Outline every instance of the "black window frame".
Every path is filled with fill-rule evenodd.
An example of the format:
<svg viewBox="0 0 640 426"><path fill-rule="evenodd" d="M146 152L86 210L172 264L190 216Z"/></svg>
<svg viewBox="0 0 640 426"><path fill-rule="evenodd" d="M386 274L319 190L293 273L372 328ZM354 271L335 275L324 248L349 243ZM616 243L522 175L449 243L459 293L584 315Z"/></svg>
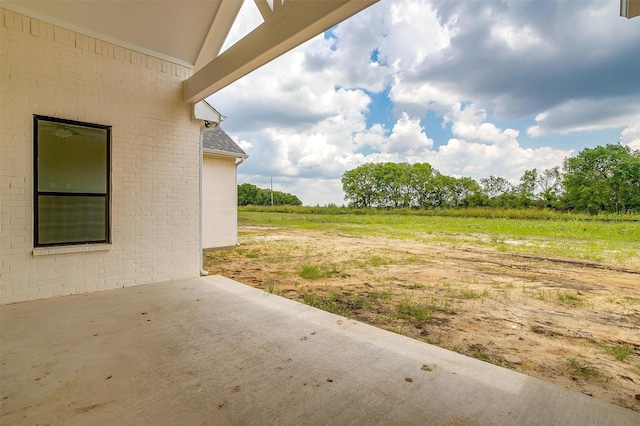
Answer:
<svg viewBox="0 0 640 426"><path fill-rule="evenodd" d="M33 131L34 145L33 159L34 181L34 247L51 247L81 245L94 244L111 244L111 191L111 134L112 126L78 121L34 114L33 117ZM38 135L39 137L38 125L40 121L50 122L61 125L70 125L105 130L106 134L106 194L90 193L85 193L53 191L39 191L38 160ZM106 232L106 238L102 240L76 241L67 242L39 243L39 196L71 196L104 198L106 206L105 218Z"/></svg>

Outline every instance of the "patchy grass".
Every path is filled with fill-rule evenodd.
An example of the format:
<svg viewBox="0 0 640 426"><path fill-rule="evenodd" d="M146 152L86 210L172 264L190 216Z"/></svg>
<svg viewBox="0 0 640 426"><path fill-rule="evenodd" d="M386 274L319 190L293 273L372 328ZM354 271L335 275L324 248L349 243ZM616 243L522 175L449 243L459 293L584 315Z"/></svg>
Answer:
<svg viewBox="0 0 640 426"><path fill-rule="evenodd" d="M390 300L393 296L393 291L391 288L387 288L387 289L369 292L368 294L374 301L378 302L386 300Z"/></svg>
<svg viewBox="0 0 640 426"><path fill-rule="evenodd" d="M572 357L567 360L570 368L573 375L580 375L585 377L596 376L600 374L600 369L587 362L583 362L577 359L577 357Z"/></svg>
<svg viewBox="0 0 640 426"><path fill-rule="evenodd" d="M403 318L418 321L427 321L432 318L433 312L430 308L414 302L407 297L406 297L397 305L396 310L399 316Z"/></svg>
<svg viewBox="0 0 640 426"><path fill-rule="evenodd" d="M261 251L258 249L253 249L246 253L246 257L251 259L255 259L260 257L261 255Z"/></svg>
<svg viewBox="0 0 640 426"><path fill-rule="evenodd" d="M557 290L556 295L556 299L562 303L574 306L584 306L585 302L585 299L577 294L569 291L561 290Z"/></svg>
<svg viewBox="0 0 640 426"><path fill-rule="evenodd" d="M298 273L300 277L310 280L317 280L323 278L330 278L339 276L341 272L337 265L332 263L318 264L320 265L315 264L307 265L306 264L301 266Z"/></svg>
<svg viewBox="0 0 640 426"><path fill-rule="evenodd" d="M420 283L412 283L408 285L408 288L413 290L424 289L425 287L425 285Z"/></svg>
<svg viewBox="0 0 640 426"><path fill-rule="evenodd" d="M391 263L391 259L390 258L378 255L369 255L365 260L363 267L370 266L375 268L387 265Z"/></svg>
<svg viewBox="0 0 640 426"><path fill-rule="evenodd" d="M267 289L266 291L273 294L276 286L276 280L272 279L269 279L265 281L265 285L266 285Z"/></svg>
<svg viewBox="0 0 640 426"><path fill-rule="evenodd" d="M617 344L613 345L609 345L605 346L605 352L613 356L620 361L625 361L629 356L631 352L629 347L621 344Z"/></svg>
<svg viewBox="0 0 640 426"><path fill-rule="evenodd" d="M463 288L459 290L459 296L463 299L478 299L480 298L489 296L490 293L488 289L484 289L482 292L475 290L467 288Z"/></svg>
<svg viewBox="0 0 640 426"><path fill-rule="evenodd" d="M498 356L494 356L487 352L485 348L480 345L474 345L469 348L472 351L468 355L472 356L472 357L485 362L493 364L498 366L508 368L508 363L504 359Z"/></svg>
<svg viewBox="0 0 640 426"><path fill-rule="evenodd" d="M362 310L370 308L377 302L366 296L359 294L344 295L337 292L332 292L328 295L317 292L313 292L305 291L300 294L300 298L305 304L336 314L347 317L351 317L354 311Z"/></svg>

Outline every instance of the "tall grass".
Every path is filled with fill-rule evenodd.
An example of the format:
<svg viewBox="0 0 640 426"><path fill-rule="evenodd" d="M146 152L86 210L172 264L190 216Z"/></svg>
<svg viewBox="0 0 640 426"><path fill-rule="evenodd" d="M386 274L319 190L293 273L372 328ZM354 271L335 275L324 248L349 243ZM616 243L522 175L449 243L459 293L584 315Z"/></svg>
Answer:
<svg viewBox="0 0 640 426"><path fill-rule="evenodd" d="M603 221L593 221L576 218L564 220L547 220L504 218L458 217L408 215L396 214L342 214L336 215L324 214L257 212L241 210L239 214L240 224L281 226L296 228L326 230L329 225L331 230L353 234L388 236L395 236L399 238L410 238L420 234L442 233L457 234L486 234L500 236L492 239L494 243L501 243L507 238L527 237L560 238L570 240L599 240L640 242L640 224L635 222Z"/></svg>
<svg viewBox="0 0 640 426"><path fill-rule="evenodd" d="M269 209L244 208L239 211L239 224L271 226L334 232L354 236L370 236L409 240L432 244L444 244L456 246L480 246L495 249L501 252L512 252L562 256L571 258L601 261L606 260L622 263L637 263L640 258L640 223L633 220L616 220L603 217L599 220L580 216L563 214L559 219L541 218L437 216L394 211L394 213L374 210L370 212L359 210L349 213L345 210L338 214L320 213L304 213L311 208L283 208L292 212L275 212ZM524 210L522 214L527 214L528 210Z"/></svg>
<svg viewBox="0 0 640 426"><path fill-rule="evenodd" d="M545 209L513 209L491 208L429 209L376 209L370 208L366 209L341 206L273 206L241 206L239 212L259 212L282 213L309 215L387 215L445 217L480 218L523 219L556 220L614 221L640 221L640 214L630 214L603 213L595 215L586 213L567 212Z"/></svg>

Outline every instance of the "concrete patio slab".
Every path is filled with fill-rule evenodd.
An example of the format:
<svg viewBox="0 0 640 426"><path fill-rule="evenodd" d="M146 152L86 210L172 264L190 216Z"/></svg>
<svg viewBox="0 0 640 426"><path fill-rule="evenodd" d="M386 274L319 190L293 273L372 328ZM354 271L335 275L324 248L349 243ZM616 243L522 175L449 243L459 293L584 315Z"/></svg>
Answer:
<svg viewBox="0 0 640 426"><path fill-rule="evenodd" d="M306 306L220 277L215 276L0 306L0 423L4 425L41 424L142 425L346 424L363 425L387 424L454 425L640 425L640 414L506 369Z"/></svg>

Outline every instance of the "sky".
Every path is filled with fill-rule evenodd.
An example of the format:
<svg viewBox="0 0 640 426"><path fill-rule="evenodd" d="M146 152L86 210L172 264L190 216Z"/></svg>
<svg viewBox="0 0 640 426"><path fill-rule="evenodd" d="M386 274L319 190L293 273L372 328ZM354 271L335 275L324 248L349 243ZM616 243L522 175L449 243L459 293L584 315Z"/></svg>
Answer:
<svg viewBox="0 0 640 426"><path fill-rule="evenodd" d="M619 0L480 0L454 1L383 0L212 95L208 101L227 118L221 126L250 156L238 169L238 182L268 188L272 177L274 189L297 195L305 205L345 204L340 177L346 171L369 162L427 162L443 174L478 179L492 175L503 177L516 184L525 170L560 167L564 159L588 148L617 142L640 150L640 18L628 20L619 16ZM223 50L259 24L262 20L253 1L246 0Z"/></svg>

